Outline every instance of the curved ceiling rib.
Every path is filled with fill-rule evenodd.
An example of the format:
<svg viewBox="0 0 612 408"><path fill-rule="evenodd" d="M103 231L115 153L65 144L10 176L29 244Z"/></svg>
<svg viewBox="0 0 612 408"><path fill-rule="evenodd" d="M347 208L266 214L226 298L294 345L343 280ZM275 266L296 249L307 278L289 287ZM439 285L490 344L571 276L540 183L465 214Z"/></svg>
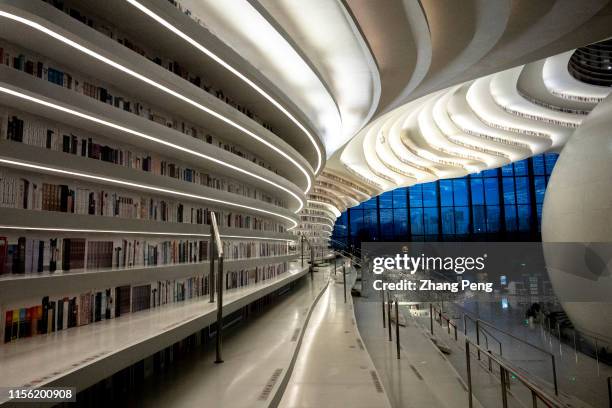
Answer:
<svg viewBox="0 0 612 408"><path fill-rule="evenodd" d="M384 191L443 178L459 177L500 166L551 150L558 151L597 103L607 96L610 89L581 83L567 72L567 63L575 48L612 37L612 6L605 0L588 0L584 2L512 0L495 1L410 0L338 0L334 2L319 0L306 4L284 0L239 0L233 4L255 6L269 23L284 35L302 57L302 65L311 67L309 75L318 79L309 83L325 98L308 100L305 88L284 77L282 71L293 73L288 61L280 70L263 46L252 43L263 37L249 39L236 25L249 14L242 10L228 18L219 14L213 1L197 2L207 5L199 9L210 11L210 30L240 52L268 77L278 79L279 86L309 117L325 143L328 156L325 168L302 213L304 217L316 211L329 217ZM309 227L307 217L300 226L311 236L322 228Z"/></svg>

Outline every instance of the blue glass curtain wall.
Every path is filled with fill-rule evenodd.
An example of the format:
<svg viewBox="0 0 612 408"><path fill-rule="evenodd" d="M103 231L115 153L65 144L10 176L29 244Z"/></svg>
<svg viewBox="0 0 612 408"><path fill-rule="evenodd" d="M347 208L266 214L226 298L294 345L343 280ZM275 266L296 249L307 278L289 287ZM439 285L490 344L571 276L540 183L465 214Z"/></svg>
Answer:
<svg viewBox="0 0 612 408"><path fill-rule="evenodd" d="M359 246L361 241L435 241L458 240L540 240L540 223L546 186L558 155L554 153L546 153L495 169L488 170L461 178L441 180L386 192L344 212L336 221L332 239L343 244Z"/></svg>

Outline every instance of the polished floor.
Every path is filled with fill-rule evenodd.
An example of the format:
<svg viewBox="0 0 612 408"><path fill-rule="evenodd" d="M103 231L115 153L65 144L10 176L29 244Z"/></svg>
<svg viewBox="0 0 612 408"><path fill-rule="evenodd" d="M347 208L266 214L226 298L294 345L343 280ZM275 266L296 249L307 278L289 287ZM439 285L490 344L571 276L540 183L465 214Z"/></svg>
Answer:
<svg viewBox="0 0 612 408"><path fill-rule="evenodd" d="M393 407L398 408L468 408L468 401L466 387L464 381L445 356L434 346L426 332L417 322L409 317L405 318L406 326L400 328L400 360L397 359L395 325L392 326L392 341L389 341L388 328L383 328L381 303L362 298L355 301L355 311L360 332L379 373ZM483 408L478 401L474 401L474 408Z"/></svg>
<svg viewBox="0 0 612 408"><path fill-rule="evenodd" d="M352 271L347 277L346 294L346 304L344 296L344 287L341 274L337 274L335 279L315 307L292 374L280 404L281 408L336 408L340 407L363 408L391 408L384 388L380 383L379 376L360 336L356 323L350 291L356 276L356 272Z"/></svg>
<svg viewBox="0 0 612 408"><path fill-rule="evenodd" d="M61 384L72 384L76 381L88 381L87 376L97 374L91 370L106 370L112 359L132 358L136 351L146 353L148 342L185 328L189 329L190 325L208 319L212 322L216 313L216 304L209 303L208 298L198 298L132 314L116 319L107 320L96 323L4 344L0 346L0 371L12 375L0 375L0 387L31 386L53 385L60 381L69 381ZM291 262L289 270L276 278L248 287L227 292L224 298L224 305L239 305L255 295L259 291L285 284L304 274L304 269L299 262ZM272 347L261 345L262 349L274 350L277 343L283 343L283 338L278 338L272 343ZM295 319L304 309L292 308L289 316ZM310 304L312 298L308 298L306 304ZM299 308L305 308L305 304L300 304ZM323 279L317 285L322 285Z"/></svg>
<svg viewBox="0 0 612 408"><path fill-rule="evenodd" d="M214 348L196 352L175 363L164 374L151 376L133 397L133 402L139 406L152 408L173 406L180 407L206 406L214 401L213 406L222 408L249 407L324 407L390 408L384 389L377 389L374 377L378 378L373 363L364 349L355 324L349 286L355 279L355 272L347 276L347 303L344 303L342 276L339 268L335 277L333 265L317 268L312 280L306 275L289 294L261 314L230 330L224 338L223 354L224 364L214 365Z"/></svg>
<svg viewBox="0 0 612 408"><path fill-rule="evenodd" d="M153 375L133 397L133 403L139 406L153 408L211 406L223 408L246 407L268 407L278 392L283 378L286 374L298 345L298 334L304 327L310 309L317 298L328 285L329 269L321 268L313 276L313 280L308 275L302 278L294 289L279 301L261 314L232 329L226 331L223 344L223 364L214 364L215 356L215 347L192 352L189 356L174 363L162 375ZM277 380L272 384L273 376ZM280 370L280 376L275 375Z"/></svg>

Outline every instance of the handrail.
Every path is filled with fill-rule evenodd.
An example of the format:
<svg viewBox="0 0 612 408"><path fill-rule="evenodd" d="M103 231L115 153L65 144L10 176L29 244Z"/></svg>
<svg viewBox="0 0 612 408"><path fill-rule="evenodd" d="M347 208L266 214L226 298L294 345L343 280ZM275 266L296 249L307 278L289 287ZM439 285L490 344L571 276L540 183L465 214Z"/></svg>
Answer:
<svg viewBox="0 0 612 408"><path fill-rule="evenodd" d="M503 407L507 407L507 402L506 389L509 385L507 382L508 374L512 374L517 379L531 391L533 406L537 408L537 399L539 399L550 408L565 408L566 406L563 402L559 401L555 396L550 395L531 380L525 376L522 372L500 356L494 354L466 338L466 353L468 376L468 383L469 405L472 406L472 395L471 370L469 362L470 356L469 348L473 346L480 352L484 353L492 361L496 362L500 367L500 377L502 385L502 397Z"/></svg>
<svg viewBox="0 0 612 408"><path fill-rule="evenodd" d="M224 256L222 243L219 232L215 213L211 211L210 214L211 220L211 224L213 231L213 238L217 247L217 255L218 257L222 257Z"/></svg>
<svg viewBox="0 0 612 408"><path fill-rule="evenodd" d="M498 343L500 352L498 353L503 356L502 342L489 331L481 327L479 322L482 320L472 318L468 313L464 313L464 326L466 323L466 317L470 320L475 323L476 328L476 332L477 342L479 345L479 336L481 332L485 338L485 343L488 349L488 338L489 336ZM463 327L466 334L467 332L467 327ZM466 336L467 338L467 333Z"/></svg>
<svg viewBox="0 0 612 408"><path fill-rule="evenodd" d="M509 332L499 328L490 323L478 318L479 319L474 319L466 313L464 313L464 319L466 315L470 320L471 320L476 322L477 328L477 342L479 333L478 328L485 331L479 326L484 325L490 328L510 337L511 338L529 346L551 357L552 374L553 376L553 383L556 396L559 392L558 387L558 382L556 368L556 364L555 355L552 353L521 338ZM489 333L490 336L494 338L492 334L487 329L486 333ZM500 356L501 354L501 342L495 338L499 342L500 346Z"/></svg>
<svg viewBox="0 0 612 408"><path fill-rule="evenodd" d="M211 211L210 216L211 221L210 226L211 230L210 234L215 243L211 247L210 270L209 278L210 296L210 302L214 302L214 294L216 285L217 297L217 317L216 322L217 326L216 343L216 364L223 363L222 354L222 342L223 320L223 289L225 276L223 266L224 257L223 250L223 246L220 237L215 213ZM214 270L215 258L218 258L218 272L215 286L215 274ZM215 254L215 245L217 251Z"/></svg>

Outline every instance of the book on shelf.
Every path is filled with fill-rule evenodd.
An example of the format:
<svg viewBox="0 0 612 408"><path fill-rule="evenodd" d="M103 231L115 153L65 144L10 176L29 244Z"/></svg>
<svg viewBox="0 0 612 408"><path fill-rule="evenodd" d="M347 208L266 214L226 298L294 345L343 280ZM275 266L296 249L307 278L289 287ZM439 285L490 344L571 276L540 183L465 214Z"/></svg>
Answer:
<svg viewBox="0 0 612 408"><path fill-rule="evenodd" d="M0 207L60 212L84 215L95 215L167 222L197 224L210 224L209 208L167 199L144 196L138 193L108 189L79 181L66 184L57 184L46 182L47 178L42 176L26 175L15 170L0 167ZM251 215L215 210L222 226L270 231L284 231L283 225L264 218Z"/></svg>
<svg viewBox="0 0 612 408"><path fill-rule="evenodd" d="M56 237L43 239L21 236L13 240L5 237L0 238L0 242L6 242L6 254L0 268L5 273L24 274L46 272L53 272L59 269L66 271L83 269L90 271L113 268L138 267L202 262L208 259L209 248L207 240L185 239L181 240L147 239L120 239L100 241L94 239L76 238L62 238Z"/></svg>
<svg viewBox="0 0 612 408"><path fill-rule="evenodd" d="M81 293L55 297L44 296L38 304L4 310L4 342L6 343L20 339L54 332L101 321L120 317L120 316L208 295L210 288L207 275L197 275L181 279L161 280L143 284L125 285L116 287L85 291ZM226 290L233 290L253 285L276 277L287 271L287 263L278 263L240 270L230 270L225 273L224 286Z"/></svg>
<svg viewBox="0 0 612 408"><path fill-rule="evenodd" d="M5 65L33 76L92 98L101 102L148 119L164 126L172 128L187 135L216 145L253 162L271 171L278 173L271 165L239 146L229 144L220 140L215 136L209 134L205 129L182 120L173 119L170 115L143 103L118 94L108 86L101 84L93 84L91 79L71 75L67 72L58 68L54 62L50 62L48 58L35 55L35 53L0 40L0 59ZM25 68L36 65L36 69L29 70ZM256 120L260 125L264 122ZM263 126L271 130L270 126Z"/></svg>

